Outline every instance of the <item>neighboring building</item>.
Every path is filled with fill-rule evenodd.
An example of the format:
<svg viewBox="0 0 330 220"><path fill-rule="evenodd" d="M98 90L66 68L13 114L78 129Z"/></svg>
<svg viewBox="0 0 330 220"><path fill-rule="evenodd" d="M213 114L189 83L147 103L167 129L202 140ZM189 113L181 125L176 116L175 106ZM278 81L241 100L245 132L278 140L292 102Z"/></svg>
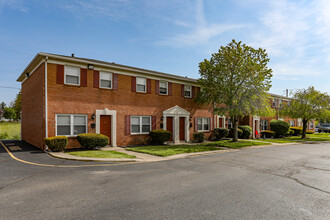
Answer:
<svg viewBox="0 0 330 220"><path fill-rule="evenodd" d="M79 133L102 133L109 137L111 146L120 146L144 144L150 130L157 129L164 129L172 132L171 141L178 142L182 141L189 142L192 138L193 132L197 131L204 132L207 138L211 133L214 127L233 127L229 118L213 115L210 106L195 103L194 99L200 90L197 80L179 76L96 60L44 53L38 53L16 81L22 82L22 140L42 149L45 149L44 138L59 135L65 135L69 137L69 147L80 147L75 137ZM260 123L263 130L269 129L269 119L251 116L241 120L241 124L246 124L252 126L254 135L256 130L260 133Z"/></svg>

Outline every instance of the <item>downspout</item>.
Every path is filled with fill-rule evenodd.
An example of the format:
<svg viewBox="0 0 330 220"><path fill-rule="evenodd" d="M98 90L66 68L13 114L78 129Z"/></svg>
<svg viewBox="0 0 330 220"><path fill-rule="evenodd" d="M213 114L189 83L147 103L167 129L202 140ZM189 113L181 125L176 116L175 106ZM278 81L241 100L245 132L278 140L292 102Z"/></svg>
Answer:
<svg viewBox="0 0 330 220"><path fill-rule="evenodd" d="M49 56L45 57L45 138L48 138L48 110L47 106L48 100L47 95L48 97L47 92L47 63L48 57ZM46 144L45 149L46 150L48 150L48 146Z"/></svg>

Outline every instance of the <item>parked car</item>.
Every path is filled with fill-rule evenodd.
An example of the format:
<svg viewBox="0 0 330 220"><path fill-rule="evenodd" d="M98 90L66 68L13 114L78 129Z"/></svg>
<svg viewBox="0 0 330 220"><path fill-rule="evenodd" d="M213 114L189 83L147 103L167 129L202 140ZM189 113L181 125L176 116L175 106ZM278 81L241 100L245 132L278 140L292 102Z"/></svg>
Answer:
<svg viewBox="0 0 330 220"><path fill-rule="evenodd" d="M321 124L323 125L318 125L317 132L322 133L320 132L330 133L330 124Z"/></svg>

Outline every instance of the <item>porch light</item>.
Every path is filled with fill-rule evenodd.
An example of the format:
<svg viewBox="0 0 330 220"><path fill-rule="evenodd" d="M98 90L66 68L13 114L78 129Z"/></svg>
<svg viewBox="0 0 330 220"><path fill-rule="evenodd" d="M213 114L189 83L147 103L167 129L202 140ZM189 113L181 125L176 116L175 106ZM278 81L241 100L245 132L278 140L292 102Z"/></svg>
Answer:
<svg viewBox="0 0 330 220"><path fill-rule="evenodd" d="M92 114L91 118L94 119L95 119L95 114Z"/></svg>
<svg viewBox="0 0 330 220"><path fill-rule="evenodd" d="M26 75L27 78L31 75L27 72Z"/></svg>
<svg viewBox="0 0 330 220"><path fill-rule="evenodd" d="M94 65L90 64L87 65L87 66L89 70L93 70L94 69Z"/></svg>

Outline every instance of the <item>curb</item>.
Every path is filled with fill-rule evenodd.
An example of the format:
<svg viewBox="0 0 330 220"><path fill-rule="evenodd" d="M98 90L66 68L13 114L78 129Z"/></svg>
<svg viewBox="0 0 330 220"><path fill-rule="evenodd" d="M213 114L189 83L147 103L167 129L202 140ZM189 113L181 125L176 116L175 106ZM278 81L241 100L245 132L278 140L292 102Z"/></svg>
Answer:
<svg viewBox="0 0 330 220"><path fill-rule="evenodd" d="M86 157L68 156L67 155L63 153L51 152L47 152L48 155L53 157L56 158L61 159L78 161L93 162L143 162L143 160L139 159L121 158L98 158Z"/></svg>

